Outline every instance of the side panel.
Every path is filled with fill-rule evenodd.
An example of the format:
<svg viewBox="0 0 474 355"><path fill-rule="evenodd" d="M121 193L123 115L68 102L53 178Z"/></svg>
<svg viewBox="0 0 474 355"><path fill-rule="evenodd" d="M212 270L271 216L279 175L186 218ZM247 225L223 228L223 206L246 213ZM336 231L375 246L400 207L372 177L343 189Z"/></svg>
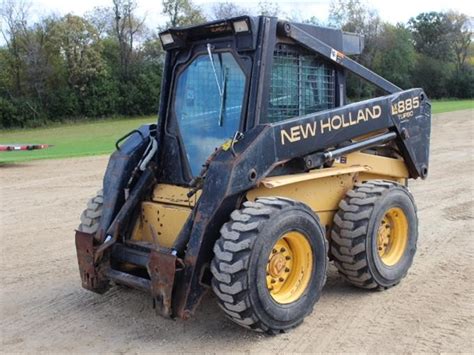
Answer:
<svg viewBox="0 0 474 355"><path fill-rule="evenodd" d="M265 187L260 187L252 190L247 193L247 198L252 201L258 197L269 196L277 196L290 198L307 204L313 211L317 212L323 225L327 228L331 227L333 215L340 201L349 189L353 188L356 178L356 173L350 173L311 180L307 181L303 181L270 189Z"/></svg>
<svg viewBox="0 0 474 355"><path fill-rule="evenodd" d="M319 215L322 224L327 228L331 227L334 214L338 208L338 204L345 195L347 191L353 188L354 184L364 181L376 179L384 179L404 183L408 176L408 172L403 160L356 152L340 159L332 168L320 169L308 173L273 177L263 179L260 187L250 190L246 195L248 199L254 201L257 197L268 196L282 196L303 202ZM310 176L315 178L309 180Z"/></svg>
<svg viewBox="0 0 474 355"><path fill-rule="evenodd" d="M131 240L136 241L150 243L156 247L162 247L171 248L191 212L191 208L152 202L147 202L141 203L141 210L136 222L132 235Z"/></svg>
<svg viewBox="0 0 474 355"><path fill-rule="evenodd" d="M369 172L373 174L396 178L408 178L409 173L404 161L399 159L358 152L355 152L347 155L346 157L342 157L333 165L336 167L361 166L365 166L369 168Z"/></svg>
<svg viewBox="0 0 474 355"><path fill-rule="evenodd" d="M151 201L145 201L141 203L141 208L138 214L132 234L131 241L149 244L155 247L162 247L171 248L187 220L200 195L200 192L194 195L191 199L187 197L188 188L165 184L157 184L153 190L151 197Z"/></svg>
<svg viewBox="0 0 474 355"><path fill-rule="evenodd" d="M187 188L174 185L164 184L159 184L154 188L151 199L155 202L159 202L181 206L190 207L194 207L198 200L201 194L201 191L198 191L190 198L187 197L187 193L191 190Z"/></svg>

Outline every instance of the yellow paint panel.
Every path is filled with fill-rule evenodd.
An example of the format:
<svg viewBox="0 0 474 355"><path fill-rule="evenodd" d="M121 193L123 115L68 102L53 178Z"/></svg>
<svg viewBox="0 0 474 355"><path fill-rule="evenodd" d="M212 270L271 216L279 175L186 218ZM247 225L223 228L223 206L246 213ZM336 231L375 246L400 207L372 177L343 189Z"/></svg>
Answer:
<svg viewBox="0 0 474 355"><path fill-rule="evenodd" d="M319 218L322 225L328 227L330 227L332 224L334 216L337 211L333 210L335 211L321 211L317 212Z"/></svg>
<svg viewBox="0 0 474 355"><path fill-rule="evenodd" d="M264 186L251 190L247 194L247 198L252 201L258 197L271 196L277 196L290 198L304 203L310 207L313 211L317 212L320 217L322 224L328 226L332 224L332 216L337 209L340 201L345 195L347 191L353 187L355 177L357 173L348 173L344 174L325 177L317 179L302 181L290 184L272 188L268 188Z"/></svg>
<svg viewBox="0 0 474 355"><path fill-rule="evenodd" d="M263 185L268 188L273 188L294 183L308 180L312 180L332 176L346 174L364 171L368 171L371 169L366 166L351 166L347 167L343 166L341 167L336 167L321 169L315 169L310 171L306 173L287 175L266 178L261 181Z"/></svg>
<svg viewBox="0 0 474 355"><path fill-rule="evenodd" d="M345 155L345 163L335 163L334 166L335 167L366 166L370 168L370 173L380 175L386 177L407 178L409 175L405 162L401 159L392 158L358 152Z"/></svg>
<svg viewBox="0 0 474 355"><path fill-rule="evenodd" d="M379 174L375 174L363 172L362 172L360 173L359 173L355 181L356 183L373 180L390 180L396 182L405 186L407 178L398 178Z"/></svg>
<svg viewBox="0 0 474 355"><path fill-rule="evenodd" d="M323 225L327 228L331 226L334 215L338 209L339 202L343 199L347 191L353 188L354 183L376 179L383 179L396 181L403 184L408 176L407 168L403 160L357 152L349 154L341 160L346 163L335 163L333 167L313 170L307 173L272 177L262 180L261 186L248 192L246 197L250 200L254 200L258 197L271 196L278 196L290 198L304 203L317 213Z"/></svg>
<svg viewBox="0 0 474 355"><path fill-rule="evenodd" d="M342 159L345 163L336 162L333 167L321 169L315 169L305 173L277 176L266 178L260 182L267 188L273 188L296 183L308 180L313 180L336 175L355 173L360 173L373 179L388 179L398 181L408 177L408 171L403 160L378 156L371 154L357 152L349 154Z"/></svg>
<svg viewBox="0 0 474 355"><path fill-rule="evenodd" d="M187 194L190 190L189 188L173 185L163 184L157 184L153 191L152 197L152 201L189 207L193 207L196 203L199 198L201 192L200 190L192 197L188 199Z"/></svg>
<svg viewBox="0 0 474 355"><path fill-rule="evenodd" d="M131 240L135 241L148 242L153 244L170 248L173 244L186 221L192 209L186 207L150 202L143 202L141 206L142 208L141 213L135 225ZM154 235L158 239L154 240Z"/></svg>

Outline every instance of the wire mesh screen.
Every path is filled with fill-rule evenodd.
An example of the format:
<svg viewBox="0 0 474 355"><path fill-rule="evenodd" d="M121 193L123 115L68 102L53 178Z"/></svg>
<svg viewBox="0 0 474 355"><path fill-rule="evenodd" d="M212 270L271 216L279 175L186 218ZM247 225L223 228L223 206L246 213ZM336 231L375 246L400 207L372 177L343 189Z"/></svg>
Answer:
<svg viewBox="0 0 474 355"><path fill-rule="evenodd" d="M294 46L284 45L278 45L277 49L274 53L269 103L266 122L275 122L294 117L335 107L335 71L319 57L313 54L305 52Z"/></svg>

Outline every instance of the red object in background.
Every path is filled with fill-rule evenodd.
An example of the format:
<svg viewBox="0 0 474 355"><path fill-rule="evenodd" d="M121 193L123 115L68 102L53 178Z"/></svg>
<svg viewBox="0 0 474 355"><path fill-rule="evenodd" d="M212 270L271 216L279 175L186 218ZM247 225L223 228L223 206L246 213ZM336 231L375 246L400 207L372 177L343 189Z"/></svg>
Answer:
<svg viewBox="0 0 474 355"><path fill-rule="evenodd" d="M18 151L33 150L44 149L50 147L54 146L53 145L43 144L0 144L0 152L7 151Z"/></svg>

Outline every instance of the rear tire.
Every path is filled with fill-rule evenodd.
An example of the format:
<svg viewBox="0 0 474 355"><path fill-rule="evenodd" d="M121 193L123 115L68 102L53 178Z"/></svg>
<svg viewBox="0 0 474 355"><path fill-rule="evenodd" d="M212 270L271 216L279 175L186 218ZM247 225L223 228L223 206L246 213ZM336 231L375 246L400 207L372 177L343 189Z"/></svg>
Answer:
<svg viewBox="0 0 474 355"><path fill-rule="evenodd" d="M288 199L267 197L258 199L254 202L245 202L242 209L234 211L231 215L231 220L222 226L221 235L214 247L215 256L210 266L213 276L212 287L218 299L220 306L231 320L240 325L253 330L273 334L283 332L300 324L307 315L311 313L315 303L319 298L326 279L327 263L327 244L324 232L316 215L304 204Z"/></svg>
<svg viewBox="0 0 474 355"><path fill-rule="evenodd" d="M103 191L99 190L96 195L96 196L89 200L87 204L87 208L82 212L80 219L80 223L78 229L79 231L91 234L95 234L99 227L100 219L102 215L103 199Z"/></svg>
<svg viewBox="0 0 474 355"><path fill-rule="evenodd" d="M412 264L416 249L418 234L418 223L414 198L405 186L393 182L380 180L373 180L355 186L353 190L348 191L345 198L339 203L339 210L335 216L331 236L331 253L334 259L334 263L342 276L349 282L358 287L369 289L386 289L396 285L406 276L408 270Z"/></svg>

